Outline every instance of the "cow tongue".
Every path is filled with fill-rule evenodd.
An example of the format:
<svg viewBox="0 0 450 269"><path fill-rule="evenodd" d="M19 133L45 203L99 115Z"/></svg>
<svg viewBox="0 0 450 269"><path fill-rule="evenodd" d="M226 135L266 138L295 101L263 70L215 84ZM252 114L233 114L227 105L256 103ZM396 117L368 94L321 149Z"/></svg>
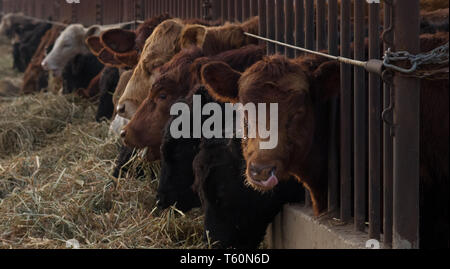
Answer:
<svg viewBox="0 0 450 269"><path fill-rule="evenodd" d="M272 172L270 177L265 181L260 181L256 182L256 184L266 188L271 189L275 187L279 182L279 181L274 172Z"/></svg>

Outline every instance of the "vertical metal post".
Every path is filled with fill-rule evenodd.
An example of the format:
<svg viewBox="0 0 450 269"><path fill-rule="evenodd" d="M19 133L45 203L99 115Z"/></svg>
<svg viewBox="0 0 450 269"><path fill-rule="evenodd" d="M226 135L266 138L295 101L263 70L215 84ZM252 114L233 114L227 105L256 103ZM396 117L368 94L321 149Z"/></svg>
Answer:
<svg viewBox="0 0 450 269"><path fill-rule="evenodd" d="M187 7L186 2L187 4L186 0L181 0L181 17L182 19L186 19L187 17L187 9L186 5Z"/></svg>
<svg viewBox="0 0 450 269"><path fill-rule="evenodd" d="M307 49L314 49L314 1L309 0L311 1L305 1L305 10L306 36L306 40L305 45Z"/></svg>
<svg viewBox="0 0 450 269"><path fill-rule="evenodd" d="M395 95L394 121L395 133L393 142L394 150L394 187L393 248L419 248L419 146L420 124L420 80L415 78L409 78L398 75L394 75ZM394 0L394 46L396 51L407 51L413 54L420 53L419 36L419 0Z"/></svg>
<svg viewBox="0 0 450 269"><path fill-rule="evenodd" d="M332 97L330 101L330 126L331 138L329 142L328 174L328 212L333 212L339 207L339 191L338 189L339 179L338 173L339 169L338 145L336 137L338 136L338 126L339 102L337 97ZM338 7L337 0L328 0L328 53L332 55L338 55Z"/></svg>
<svg viewBox="0 0 450 269"><path fill-rule="evenodd" d="M259 35L263 37L267 37L267 21L266 4L266 0L258 0L258 4L259 22ZM263 42L261 41L260 43L262 44Z"/></svg>
<svg viewBox="0 0 450 269"><path fill-rule="evenodd" d="M365 231L366 208L367 204L366 200L367 162L367 94L365 82L366 71L361 67L354 67L354 153L354 223L356 231ZM364 61L365 57L364 31L365 27L364 17L366 0L355 0L354 5L354 59Z"/></svg>
<svg viewBox="0 0 450 269"><path fill-rule="evenodd" d="M392 240L393 212L392 214L393 206L393 139L391 135L391 126L384 121L383 128L383 204L383 242L386 247L392 247ZM384 27L385 33L384 48L385 52L389 47L393 45L393 33L390 31L392 23L391 19L392 17L392 0L390 1L385 1L384 8ZM393 90L389 84L385 83L383 92L384 96L383 105L384 109L388 109L391 105L391 92Z"/></svg>
<svg viewBox="0 0 450 269"><path fill-rule="evenodd" d="M276 23L275 26L276 40L278 41L285 42L284 38L285 24L283 16L284 10L284 0L277 0L275 4L275 19ZM277 45L276 48L276 52L280 54L284 54L285 50L285 46Z"/></svg>
<svg viewBox="0 0 450 269"><path fill-rule="evenodd" d="M258 2L260 1L256 0L251 0L250 3L250 15L251 17L258 16Z"/></svg>
<svg viewBox="0 0 450 269"><path fill-rule="evenodd" d="M295 16L295 45L303 48L304 44L305 33L304 30L304 9L303 0L295 0L294 2ZM295 57L298 57L303 54L298 50L296 50L295 53Z"/></svg>
<svg viewBox="0 0 450 269"><path fill-rule="evenodd" d="M250 2L252 1L248 0L243 0L242 3L242 19L243 21L247 20L250 16Z"/></svg>
<svg viewBox="0 0 450 269"><path fill-rule="evenodd" d="M227 1L229 0L220 0L221 2L221 17L222 23L226 23L224 22L228 20L228 8Z"/></svg>
<svg viewBox="0 0 450 269"><path fill-rule="evenodd" d="M293 4L293 0L284 0L284 4L285 24L285 28L284 32L285 36L285 42L292 45L294 44L294 16L293 11L294 13ZM285 52L286 57L291 58L295 57L295 53L294 49L286 48L286 54Z"/></svg>
<svg viewBox="0 0 450 269"><path fill-rule="evenodd" d="M235 11L235 19L240 22L242 22L242 1L244 0L235 0L235 5L234 3Z"/></svg>
<svg viewBox="0 0 450 269"><path fill-rule="evenodd" d="M351 155L352 151L352 107L351 66L342 62L340 66L341 76L340 112L341 119L340 140L341 151L340 158L340 205L341 213L340 215L341 221L348 221L351 216L351 184L352 180L351 176L351 163L352 159ZM350 57L350 45L351 41L350 34L351 0L341 0L341 40L340 44L341 56L348 58Z"/></svg>
<svg viewBox="0 0 450 269"><path fill-rule="evenodd" d="M380 77L376 74L369 74L369 237L378 240L380 239L380 220L381 212L380 208L381 194L381 110L381 100ZM369 59L380 59L379 34L379 9L380 4L374 3L369 4Z"/></svg>
<svg viewBox="0 0 450 269"><path fill-rule="evenodd" d="M318 51L322 50L326 48L326 37L325 16L325 0L317 0L316 5L316 48Z"/></svg>
<svg viewBox="0 0 450 269"><path fill-rule="evenodd" d="M228 0L228 21L230 22L234 22L235 20L235 4L234 0Z"/></svg>
<svg viewBox="0 0 450 269"><path fill-rule="evenodd" d="M271 39L275 39L275 13L274 15L275 8L275 4L273 0L266 0L266 4L267 24L267 38ZM275 53L275 47L273 43L268 43L267 46L267 53L270 55Z"/></svg>

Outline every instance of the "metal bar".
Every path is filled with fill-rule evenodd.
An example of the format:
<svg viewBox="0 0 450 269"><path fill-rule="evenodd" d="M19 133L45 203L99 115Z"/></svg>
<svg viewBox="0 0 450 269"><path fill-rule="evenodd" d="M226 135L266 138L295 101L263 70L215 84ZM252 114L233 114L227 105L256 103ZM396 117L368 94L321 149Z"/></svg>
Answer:
<svg viewBox="0 0 450 269"><path fill-rule="evenodd" d="M284 22L285 28L284 32L285 34L285 39L286 43L290 44L294 44L294 16L293 11L294 13L293 4L293 0L284 0L284 4L285 24ZM291 58L295 57L295 50L294 50L290 48L286 48L285 53L286 57Z"/></svg>
<svg viewBox="0 0 450 269"><path fill-rule="evenodd" d="M242 9L242 0L235 0L235 6L234 4L235 10L235 19L240 22L242 22L242 16L243 18Z"/></svg>
<svg viewBox="0 0 450 269"><path fill-rule="evenodd" d="M329 142L328 173L328 212L334 212L339 207L339 193L338 189L339 179L338 175L339 167L338 169L339 161L337 139L332 139L338 136L338 126L339 102L337 97L333 97L330 101L330 126L331 138ZM328 53L331 55L338 55L338 39L337 35L338 31L338 11L337 0L328 0Z"/></svg>
<svg viewBox="0 0 450 269"><path fill-rule="evenodd" d="M259 12L258 14L258 0L251 0L250 3L250 15L251 17L258 16Z"/></svg>
<svg viewBox="0 0 450 269"><path fill-rule="evenodd" d="M251 15L250 14L250 0L243 0L242 3L242 20L244 21L248 19Z"/></svg>
<svg viewBox="0 0 450 269"><path fill-rule="evenodd" d="M209 2L211 2L212 8L211 20L215 21L219 19L221 15L221 8L222 8L221 4L221 0L213 0Z"/></svg>
<svg viewBox="0 0 450 269"><path fill-rule="evenodd" d="M267 38L271 39L275 39L275 13L274 15L275 8L274 6L275 4L273 0L266 0L267 28ZM267 53L270 55L275 53L275 48L274 44L270 43L268 44L267 45Z"/></svg>
<svg viewBox="0 0 450 269"><path fill-rule="evenodd" d="M221 2L221 19L222 23L225 23L226 19L227 21L228 15L228 9L227 0L220 0Z"/></svg>
<svg viewBox="0 0 450 269"><path fill-rule="evenodd" d="M360 67L355 67L354 70L354 152L354 220L355 230L361 231L365 231L365 227L367 204L366 185L367 177L367 96L365 81L366 74L364 69ZM365 0L355 0L354 5L354 59L359 60L365 60L364 30L365 24L364 20L365 6Z"/></svg>
<svg viewBox="0 0 450 269"><path fill-rule="evenodd" d="M266 5L266 1L264 0L258 0L258 5L259 23L259 36L266 37L267 35L267 20Z"/></svg>
<svg viewBox="0 0 450 269"><path fill-rule="evenodd" d="M187 18L186 13L187 15L186 4L186 0L181 0L181 17L182 19L186 19Z"/></svg>
<svg viewBox="0 0 450 269"><path fill-rule="evenodd" d="M201 18L200 5L200 0L194 0L194 4L195 16L197 18Z"/></svg>
<svg viewBox="0 0 450 269"><path fill-rule="evenodd" d="M395 133L393 142L394 152L394 177L393 182L394 186L393 219L393 248L419 248L419 168L420 102L420 79L410 78L394 75L395 95L394 119ZM397 51L404 50L416 55L420 52L419 39L419 0L394 0L394 46Z"/></svg>
<svg viewBox="0 0 450 269"><path fill-rule="evenodd" d="M378 240L380 239L380 216L381 218L380 210L381 192L380 188L381 178L381 125L381 101L380 78L378 75L373 74L369 74L369 237ZM380 59L379 36L379 4L373 3L369 5L369 59Z"/></svg>
<svg viewBox="0 0 450 269"><path fill-rule="evenodd" d="M308 49L314 49L314 1L309 0L311 1L305 1L305 14L306 34L306 38L305 47Z"/></svg>
<svg viewBox="0 0 450 269"><path fill-rule="evenodd" d="M235 4L234 0L228 0L228 21L233 22L235 21Z"/></svg>
<svg viewBox="0 0 450 269"><path fill-rule="evenodd" d="M303 0L295 0L294 2L295 16L294 20L295 26L295 45L299 47L304 47L304 40L305 36L304 29L304 9ZM302 53L298 50L296 50L295 53L295 57L299 57Z"/></svg>
<svg viewBox="0 0 450 269"><path fill-rule="evenodd" d="M283 16L284 10L284 3L283 5L284 0L277 0L275 4L275 19L276 23L275 26L275 30L276 40L286 43L284 39L285 28L285 24ZM285 47L277 44L276 48L276 52L280 54L284 54L285 52Z"/></svg>
<svg viewBox="0 0 450 269"><path fill-rule="evenodd" d="M386 247L392 247L392 239L393 211L393 160L393 139L391 135L391 126L385 122L383 125L383 197L383 242ZM388 32L392 24L391 18L392 18L392 6L385 1L384 8L384 30ZM393 90L389 84L385 83L384 86L384 96L383 105L384 109L389 109L391 102L391 91ZM388 44L385 39L384 46L385 52L392 44ZM386 36L386 38L390 38L390 36ZM393 40L389 40L391 43Z"/></svg>
<svg viewBox="0 0 450 269"><path fill-rule="evenodd" d="M352 148L352 103L351 80L351 66L341 62L340 70L341 74L340 115L341 118L340 123L340 147L341 145L340 157L340 219L345 222L349 220L351 216L351 184L352 180L351 176ZM350 16L351 11L350 0L341 0L341 32L340 30L341 39L340 44L341 56L348 58L350 57L350 45L351 41L350 34Z"/></svg>
<svg viewBox="0 0 450 269"><path fill-rule="evenodd" d="M322 50L326 48L326 37L325 16L325 0L317 0L316 7L316 49L318 50Z"/></svg>

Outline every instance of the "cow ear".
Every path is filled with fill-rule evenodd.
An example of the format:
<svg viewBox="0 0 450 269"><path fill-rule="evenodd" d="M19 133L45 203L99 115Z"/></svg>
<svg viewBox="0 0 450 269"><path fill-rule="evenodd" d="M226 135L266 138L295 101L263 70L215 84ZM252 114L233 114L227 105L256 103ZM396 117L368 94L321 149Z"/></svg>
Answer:
<svg viewBox="0 0 450 269"><path fill-rule="evenodd" d="M136 46L136 35L134 31L125 30L121 29L111 29L101 34L100 38L105 47L112 52L117 53L125 53L133 50Z"/></svg>
<svg viewBox="0 0 450 269"><path fill-rule="evenodd" d="M85 36L85 40L90 37L93 36L97 36L99 35L101 30L100 26L96 25L89 27L86 32Z"/></svg>
<svg viewBox="0 0 450 269"><path fill-rule="evenodd" d="M114 54L116 60L126 66L131 67L135 66L137 65L139 60L139 56L137 51L134 50L126 53Z"/></svg>
<svg viewBox="0 0 450 269"><path fill-rule="evenodd" d="M85 40L85 42L91 52L96 56L98 56L100 52L103 48L103 46L100 41L100 38L97 36L91 36Z"/></svg>
<svg viewBox="0 0 450 269"><path fill-rule="evenodd" d="M197 25L190 25L185 27L181 35L180 44L181 42L181 48L187 48L193 45L195 46L202 47L204 40L205 40L206 32L207 31L205 26Z"/></svg>
<svg viewBox="0 0 450 269"><path fill-rule="evenodd" d="M311 96L315 102L325 101L334 96L338 95L340 91L340 63L333 61L328 61L321 64L312 74L310 82L310 88Z"/></svg>
<svg viewBox="0 0 450 269"><path fill-rule="evenodd" d="M239 94L238 82L242 74L234 70L227 64L223 62L211 62L202 67L201 73L202 81L206 87L211 96L213 96L216 100L224 102L230 102L234 103L238 102L239 98L238 94Z"/></svg>
<svg viewBox="0 0 450 269"><path fill-rule="evenodd" d="M97 57L100 62L109 67L119 67L117 68L123 67L123 64L121 62L117 61L114 55L104 48L101 51Z"/></svg>

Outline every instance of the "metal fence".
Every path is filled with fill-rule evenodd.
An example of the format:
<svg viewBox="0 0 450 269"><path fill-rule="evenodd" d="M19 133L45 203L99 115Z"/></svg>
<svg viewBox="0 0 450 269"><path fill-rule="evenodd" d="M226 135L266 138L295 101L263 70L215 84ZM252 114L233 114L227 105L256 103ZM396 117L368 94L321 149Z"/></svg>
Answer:
<svg viewBox="0 0 450 269"><path fill-rule="evenodd" d="M329 149L329 181L328 210L338 212L338 218L344 222L353 222L356 230L367 232L371 239L383 239L385 246L397 248L418 248L419 205L419 83L416 79L397 76L387 82L395 80L396 90L395 98L391 94L392 83L384 84L381 77L389 77L387 73L367 73L363 68L341 63L341 97L331 101L330 108L332 119L330 129L334 137L340 137L340 142L331 139ZM385 48L389 47L419 53L419 0L385 0L383 5L361 0L187 0L83 0L78 4L70 4L65 0L2 0L0 6L4 13L21 11L30 16L70 22L78 22L88 25L96 23L107 24L144 19L166 12L175 17L228 21L242 21L257 14L260 19L260 36L313 50L326 50L329 55L338 55L359 60L380 59L380 35L382 34ZM303 52L268 42L267 54L280 53L292 58L300 56ZM391 123L382 121L382 116L392 110L395 126L400 125L394 132ZM365 38L368 38L368 52L365 46ZM384 17L384 23L380 25L380 17Z"/></svg>

